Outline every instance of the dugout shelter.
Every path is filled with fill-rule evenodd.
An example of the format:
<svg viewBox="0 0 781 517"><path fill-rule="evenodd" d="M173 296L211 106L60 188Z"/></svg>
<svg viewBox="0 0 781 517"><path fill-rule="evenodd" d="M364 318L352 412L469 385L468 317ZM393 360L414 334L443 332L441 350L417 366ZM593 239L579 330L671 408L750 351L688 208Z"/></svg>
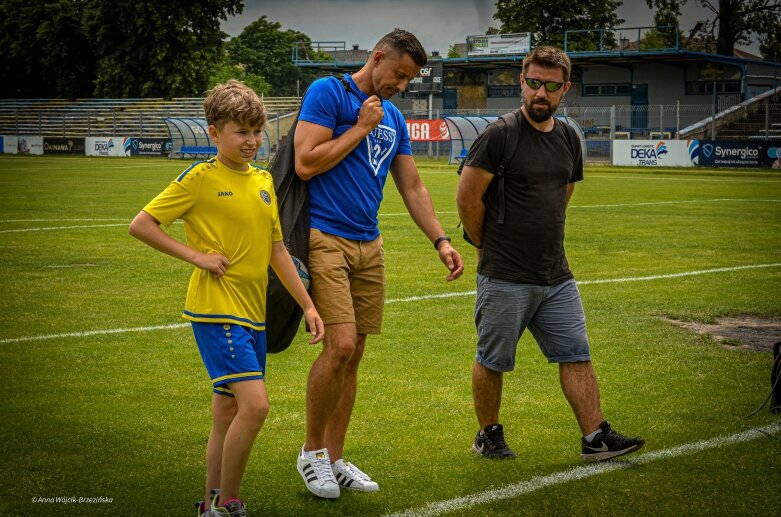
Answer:
<svg viewBox="0 0 781 517"><path fill-rule="evenodd" d="M172 149L169 158L179 157L184 159L188 157L197 158L207 158L217 154L217 149L213 144L208 134L208 124L205 118L164 118L168 130ZM269 154L266 145L270 140L265 127L262 131L264 145L259 149L255 159L268 160Z"/></svg>
<svg viewBox="0 0 781 517"><path fill-rule="evenodd" d="M446 116L444 119L447 125L450 137L450 154L448 163L460 162L467 156L469 148L488 125L499 118L498 116ZM576 131L580 140L583 160L586 164L587 153L587 149L584 132L579 124L573 118L563 115L555 115L555 117L572 126Z"/></svg>

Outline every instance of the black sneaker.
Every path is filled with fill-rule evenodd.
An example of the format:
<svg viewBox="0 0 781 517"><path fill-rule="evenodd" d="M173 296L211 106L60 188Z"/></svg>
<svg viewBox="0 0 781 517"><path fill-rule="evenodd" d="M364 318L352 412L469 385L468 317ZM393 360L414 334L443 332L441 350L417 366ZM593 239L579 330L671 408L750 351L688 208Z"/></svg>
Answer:
<svg viewBox="0 0 781 517"><path fill-rule="evenodd" d="M603 421L600 425L601 430L590 443L582 437L582 460L591 462L596 461L603 461L633 452L641 448L646 441L640 437L627 437L615 432L607 421Z"/></svg>
<svg viewBox="0 0 781 517"><path fill-rule="evenodd" d="M516 453L508 446L504 438L503 427L501 424L493 424L486 427L482 434L478 431L473 444L472 450L487 458L494 459L513 459L517 457Z"/></svg>

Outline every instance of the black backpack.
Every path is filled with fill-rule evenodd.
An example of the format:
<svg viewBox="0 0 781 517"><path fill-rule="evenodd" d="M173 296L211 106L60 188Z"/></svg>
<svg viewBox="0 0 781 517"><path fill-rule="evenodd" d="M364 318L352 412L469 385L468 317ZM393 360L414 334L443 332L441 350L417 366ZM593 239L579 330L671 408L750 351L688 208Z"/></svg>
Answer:
<svg viewBox="0 0 781 517"><path fill-rule="evenodd" d="M295 172L295 159L294 140L298 119L298 114L288 134L277 150L274 158L269 167L277 197L279 217L283 236L283 241L291 256L297 258L308 270L309 235L310 231L309 202L307 185ZM277 353L286 350L292 342L298 330L304 312L284 286L271 267L269 267L266 306L266 336L268 353ZM355 94L344 77L338 77L348 92Z"/></svg>
<svg viewBox="0 0 781 517"><path fill-rule="evenodd" d="M494 124L499 124L499 121L503 122L502 127L504 138L504 142L502 159L495 173L498 191L499 214L497 220L498 224L504 224L504 171L507 166L512 160L517 149L519 123L515 112L502 115ZM467 159L466 157L460 163L456 173L460 176ZM464 240L474 246L465 229L463 235Z"/></svg>

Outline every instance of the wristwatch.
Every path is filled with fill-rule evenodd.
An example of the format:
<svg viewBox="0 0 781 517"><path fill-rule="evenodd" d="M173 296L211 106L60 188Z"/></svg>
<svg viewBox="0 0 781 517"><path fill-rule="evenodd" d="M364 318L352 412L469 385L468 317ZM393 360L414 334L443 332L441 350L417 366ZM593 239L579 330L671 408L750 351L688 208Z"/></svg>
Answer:
<svg viewBox="0 0 781 517"><path fill-rule="evenodd" d="M435 249L438 250L438 246L444 241L446 241L451 242L451 238L446 235L438 237L433 244Z"/></svg>

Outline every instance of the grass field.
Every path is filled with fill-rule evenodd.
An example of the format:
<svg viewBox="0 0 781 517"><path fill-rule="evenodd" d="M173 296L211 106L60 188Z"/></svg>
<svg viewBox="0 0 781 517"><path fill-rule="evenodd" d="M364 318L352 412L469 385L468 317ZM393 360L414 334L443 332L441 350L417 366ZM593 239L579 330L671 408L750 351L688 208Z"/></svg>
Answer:
<svg viewBox="0 0 781 517"><path fill-rule="evenodd" d="M304 400L307 371L318 350L301 338L286 352L269 358L267 382L272 408L250 460L242 494L252 515L551 515L776 515L781 505L781 443L777 416L764 409L751 419L742 419L768 396L772 354L723 345L663 321L662 317L710 323L722 315L781 316L781 175L767 171L645 170L589 167L567 213L567 253L583 297L604 411L617 430L646 437L647 447L623 462L582 468L577 425L561 393L556 368L547 364L528 335L521 338L517 371L506 376L502 418L510 444L520 454L516 461L488 462L468 451L476 429L469 388L475 338L473 323L475 256L458 237L453 241L466 257L465 277L451 284L429 243L413 225L392 185L388 186L380 218L386 249L388 300L383 335L369 339L345 455L378 480L382 490L374 494L347 493L335 501L316 500L305 490L294 464L304 437ZM2 404L1 515L188 515L202 490L211 390L189 329L180 317L190 266L151 250L127 235L127 222L187 164L174 160L29 157L0 155L0 293L0 365ZM455 166L421 161L421 171L446 229L457 237ZM174 224L170 233L183 239L182 224ZM78 502L78 498L101 498L111 502ZM775 436L747 432L758 427ZM50 499L75 498L68 505Z"/></svg>

